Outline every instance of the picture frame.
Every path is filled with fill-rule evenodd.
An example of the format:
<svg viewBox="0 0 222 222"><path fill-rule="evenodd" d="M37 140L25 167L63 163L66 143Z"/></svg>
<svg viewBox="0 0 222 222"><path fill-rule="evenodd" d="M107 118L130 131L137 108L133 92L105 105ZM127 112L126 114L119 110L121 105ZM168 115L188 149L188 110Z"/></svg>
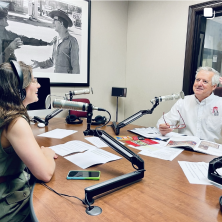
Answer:
<svg viewBox="0 0 222 222"><path fill-rule="evenodd" d="M90 30L91 4L90 0L54 0L50 1L44 0L12 0L7 7L8 7L8 23L7 30L16 34L22 40L23 45L13 51L17 61L21 61L33 67L33 73L34 77L43 77L50 78L50 82L51 86L89 86L90 64ZM56 27L56 23L57 19L49 13L54 11L62 10L70 19L72 23L72 26L67 28L67 33L72 37L66 37L72 39L64 46L65 39ZM47 43L47 45L31 45L26 43L25 36L29 39L34 38L37 42L40 40ZM6 4L2 1L0 1L0 6ZM79 69L75 68L77 63L79 65ZM50 67L48 67L49 61L51 62ZM36 61L39 66L36 67Z"/></svg>

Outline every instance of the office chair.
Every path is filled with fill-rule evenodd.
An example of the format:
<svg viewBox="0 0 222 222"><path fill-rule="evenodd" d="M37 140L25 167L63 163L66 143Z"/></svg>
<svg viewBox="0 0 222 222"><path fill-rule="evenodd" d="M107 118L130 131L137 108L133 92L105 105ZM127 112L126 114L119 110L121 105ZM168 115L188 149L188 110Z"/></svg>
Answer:
<svg viewBox="0 0 222 222"><path fill-rule="evenodd" d="M74 115L79 118L80 117L85 117L86 119L87 115L87 111L81 111L73 110L69 110L69 115ZM83 98L78 98L76 99L72 99L72 101L79 102L88 103L89 104L90 103L89 99Z"/></svg>
<svg viewBox="0 0 222 222"><path fill-rule="evenodd" d="M214 90L214 94L220 97L222 97L222 87L218 87Z"/></svg>

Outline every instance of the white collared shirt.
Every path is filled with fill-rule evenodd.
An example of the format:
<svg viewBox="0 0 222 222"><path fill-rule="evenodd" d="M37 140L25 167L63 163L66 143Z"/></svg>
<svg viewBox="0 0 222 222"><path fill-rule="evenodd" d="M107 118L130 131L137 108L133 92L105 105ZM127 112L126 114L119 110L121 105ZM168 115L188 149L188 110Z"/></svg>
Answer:
<svg viewBox="0 0 222 222"><path fill-rule="evenodd" d="M168 113L164 114L165 119L168 124L172 125L176 125L179 120L181 124L183 123L177 110L179 111L184 120L186 127L178 130L178 132L189 136L196 136L202 139L219 143L222 143L222 138L221 134L222 126L222 97L215 96L213 93L210 96L200 102L194 95L185 96L184 98L177 101ZM160 124L165 123L162 116L157 123L157 127L158 129Z"/></svg>

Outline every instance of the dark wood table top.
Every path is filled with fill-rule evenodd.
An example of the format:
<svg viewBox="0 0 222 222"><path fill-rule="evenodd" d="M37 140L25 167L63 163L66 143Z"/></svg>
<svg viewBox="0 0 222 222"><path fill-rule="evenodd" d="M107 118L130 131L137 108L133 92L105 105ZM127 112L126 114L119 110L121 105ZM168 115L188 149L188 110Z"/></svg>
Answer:
<svg viewBox="0 0 222 222"><path fill-rule="evenodd" d="M222 217L219 204L219 198L222 194L222 190L212 185L202 185L190 184L187 179L177 161L208 162L216 157L214 156L188 151L184 151L172 161L168 161L141 155L139 156L145 161L145 176L141 181L99 198L95 200L94 205L102 208L102 214L95 216L89 216L85 211L86 206L76 199L67 197L65 198L58 195L39 184L34 187L33 198L33 202L34 210L39 222L48 222L59 221L63 222L76 221L80 222L117 221L156 221L177 221L181 222L194 221L209 222L218 221L222 221ZM123 158L119 160L87 168L87 170L101 170L101 176L100 181L86 180L67 180L66 177L70 170L83 170L59 155L56 161L56 168L55 173L51 180L47 185L60 193L66 194L84 199L85 195L84 188L115 177L134 171L130 162ZM50 146L64 143L73 140L80 140L89 143L84 138L83 132L86 128L86 120L83 124L75 125L70 125L66 124L65 119L57 118L51 119L48 126L44 128L38 128L36 124L31 126L36 139L39 145ZM57 128L78 130L78 132L62 139L55 139L36 136L43 133ZM120 136L131 136L136 135L126 131L135 127L135 125L128 125L120 130ZM116 136L110 126L101 128L112 136ZM118 155L115 151L108 147L103 149ZM137 153L140 151L130 147L133 152ZM90 127L94 129L95 125Z"/></svg>

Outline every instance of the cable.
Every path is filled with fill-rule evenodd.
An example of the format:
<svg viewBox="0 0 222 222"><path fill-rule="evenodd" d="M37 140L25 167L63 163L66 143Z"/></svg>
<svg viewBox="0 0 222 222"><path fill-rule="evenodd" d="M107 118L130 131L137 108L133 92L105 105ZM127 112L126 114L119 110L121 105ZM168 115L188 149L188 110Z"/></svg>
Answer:
<svg viewBox="0 0 222 222"><path fill-rule="evenodd" d="M110 121L111 119L111 114L108 112L110 111L104 110L105 111L109 114L109 118L108 118L107 122L106 122L102 125L101 126L97 126L95 129L97 134L99 137L100 138L101 138L100 134L98 132L98 128L100 128L107 125Z"/></svg>
<svg viewBox="0 0 222 222"><path fill-rule="evenodd" d="M59 193L44 183L42 181L40 184L45 187L51 191L52 191L58 195L61 196L72 197L77 199L81 201L84 205L88 205L89 208L91 208L91 207L88 201L87 196L86 198L86 202L83 200L75 196L71 196L66 194Z"/></svg>
<svg viewBox="0 0 222 222"><path fill-rule="evenodd" d="M87 192L85 195L86 204L88 205L89 210L93 209L92 208L89 202L87 196Z"/></svg>

